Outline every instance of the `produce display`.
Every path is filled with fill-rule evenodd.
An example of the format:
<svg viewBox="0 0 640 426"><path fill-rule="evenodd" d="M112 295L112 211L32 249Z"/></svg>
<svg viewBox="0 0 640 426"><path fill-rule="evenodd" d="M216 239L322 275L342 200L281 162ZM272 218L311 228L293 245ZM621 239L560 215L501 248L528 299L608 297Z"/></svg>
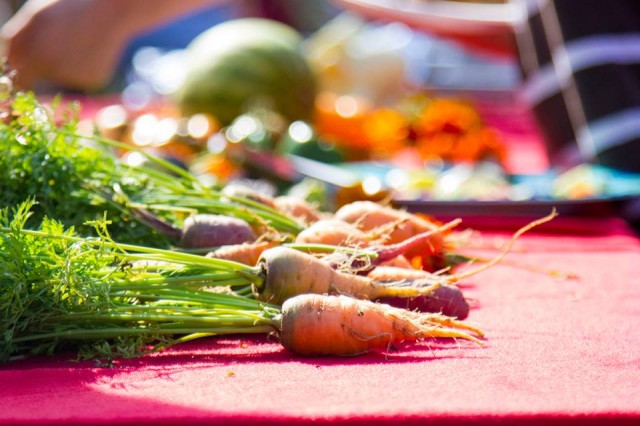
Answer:
<svg viewBox="0 0 640 426"><path fill-rule="evenodd" d="M273 194L302 180L286 163L292 155L335 166L324 178L342 176L335 194L317 196L337 206L357 198L380 200L391 197L404 206L406 201L434 202L540 202L582 200L603 200L637 195L638 175L626 175L588 163L574 168L551 168L542 173L544 154L537 153L539 164L522 176L514 163L507 139L511 138L483 120L491 105L478 106L471 94L431 91L415 73L429 65L416 60L416 53L428 48L416 33L397 25L370 24L350 14L341 14L305 38L291 28L277 22L258 19L238 19L213 28L195 40L183 53L167 52L168 62L145 63L132 87L146 83L150 89L159 85L155 98L141 106L140 102L129 103L126 89L121 103L115 102L97 113L97 124L104 135L145 148L182 165L201 178L224 182L240 178L264 178L274 184ZM328 183L332 192L336 181L324 182L315 172L301 187L313 191ZM182 69L184 73L169 74L169 70ZM138 161L140 156L134 153L130 161ZM170 80L172 89L164 86Z"/></svg>
<svg viewBox="0 0 640 426"><path fill-rule="evenodd" d="M6 362L18 357L72 350L81 358L114 359L141 355L189 340L221 334L260 333L277 335L284 348L301 355L354 355L373 350L384 350L401 341L425 341L436 338L482 342L483 331L465 320L471 311L457 283L501 261L515 239L524 232L555 217L553 213L520 229L501 253L491 260L475 260L481 265L456 271L471 259L458 252L462 247L454 229L461 220L446 223L369 201L354 201L336 210L316 209L309 201L270 197L251 186L203 180L176 164L132 145L97 134L80 133L74 112L55 104L44 106L31 94L11 91L5 94L0 134L2 144L0 193L4 207L0 216L0 260L3 272L0 282L0 360ZM329 229L344 232L339 239L320 230L322 220L343 224ZM122 160L124 152L140 154L146 161L135 165ZM421 312L400 307L406 300L423 300Z"/></svg>

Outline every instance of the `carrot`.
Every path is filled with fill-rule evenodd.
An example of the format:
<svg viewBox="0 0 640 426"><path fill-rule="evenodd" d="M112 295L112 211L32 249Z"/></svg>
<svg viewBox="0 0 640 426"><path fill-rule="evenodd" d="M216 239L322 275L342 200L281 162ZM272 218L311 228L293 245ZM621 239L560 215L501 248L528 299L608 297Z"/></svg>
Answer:
<svg viewBox="0 0 640 426"><path fill-rule="evenodd" d="M464 319L469 315L470 307L461 290L458 286L447 284L444 281L440 286L428 295L421 296L413 298L382 298L377 301L411 310L417 310L421 312L438 312L444 315L460 319ZM379 266L368 272L367 276L372 279L383 282L393 282L410 281L433 278L433 274L427 271L389 266Z"/></svg>
<svg viewBox="0 0 640 426"><path fill-rule="evenodd" d="M557 214L554 209L551 214L529 223L515 232L503 252L490 261L478 268L452 275L439 275L433 274L424 278L407 282L382 282L363 276L336 270L333 263L322 260L312 255L284 246L274 247L263 252L257 266L260 270L260 279L253 280L253 293L256 298L279 305L289 298L305 293L324 294L344 294L363 299L375 300L385 297L415 297L430 294L443 284L453 284L465 278L483 271L501 261L510 250L516 239L529 230L553 219Z"/></svg>
<svg viewBox="0 0 640 426"><path fill-rule="evenodd" d="M243 219L230 216L211 214L194 214L190 216L183 222L182 229L176 227L145 209L139 208L131 208L132 212L144 223L172 238L179 239L178 245L183 248L208 248L249 242L257 239L256 233L251 225Z"/></svg>
<svg viewBox="0 0 640 426"><path fill-rule="evenodd" d="M396 344L406 341L423 341L429 338L444 338L465 339L481 344L482 331L467 324L439 315L413 312L369 301L359 300L344 296L331 296L306 294L289 299L282 306L282 316L280 342L284 348L299 355L308 356L349 356L361 354L376 350L388 350Z"/></svg>
<svg viewBox="0 0 640 426"><path fill-rule="evenodd" d="M413 283L403 283L399 284L378 282L367 277L335 270L331 264L312 255L288 247L278 246L264 251L260 257L258 265L261 270L262 281L254 283L254 294L256 298L275 304L281 304L286 300L297 295L309 293L320 294L344 294L363 299L377 299L383 297L413 297L428 294L438 287L437 280L423 280Z"/></svg>
<svg viewBox="0 0 640 426"><path fill-rule="evenodd" d="M401 255L411 256L412 253L429 254L436 253L439 249L437 246L441 243L443 234L458 225L461 221L460 219L455 219L441 226L434 226L433 228L415 235L406 239L393 244L375 247L370 247L378 254L373 265L378 265L383 262L391 260Z"/></svg>
<svg viewBox="0 0 640 426"><path fill-rule="evenodd" d="M335 219L321 219L299 233L296 237L296 243L311 244L325 244L339 246L347 246L364 247L369 245L370 240L368 235L350 223Z"/></svg>
<svg viewBox="0 0 640 426"><path fill-rule="evenodd" d="M371 279L384 281L399 280L407 280L420 279L432 276L432 273L425 271L411 268L391 266L385 264L385 265L378 266L368 272L367 275Z"/></svg>
<svg viewBox="0 0 640 426"><path fill-rule="evenodd" d="M293 218L306 225L314 223L321 219L321 213L308 202L300 198L292 196L279 196L273 199L275 209L281 213Z"/></svg>
<svg viewBox="0 0 640 426"><path fill-rule="evenodd" d="M213 251L208 253L205 257L223 259L233 261L247 265L253 266L256 265L262 253L268 249L276 246L281 243L278 241L257 241L255 242L227 245L222 246Z"/></svg>
<svg viewBox="0 0 640 426"><path fill-rule="evenodd" d="M404 210L394 208L369 201L358 201L341 207L335 214L334 218L345 221L354 225L361 231L371 236L371 244L382 245L397 244L417 235L438 229L438 224L429 220L424 216L410 213ZM433 233L428 246L416 247L405 251L404 255L425 270L432 271L440 270L446 263L444 252L449 241L445 239L447 232Z"/></svg>
<svg viewBox="0 0 640 426"><path fill-rule="evenodd" d="M436 229L438 225L421 217L402 210L370 201L357 201L343 206L335 212L334 218L350 223L354 224L360 229L364 231L379 230L387 226L388 233L385 242L389 244L400 242L417 234ZM442 244L433 243L436 249Z"/></svg>
<svg viewBox="0 0 640 426"><path fill-rule="evenodd" d="M410 298L384 297L374 301L387 304L392 306L413 311L439 313L443 315L461 320L465 319L469 316L470 310L470 306L461 289L454 285L440 283L439 287L429 294Z"/></svg>
<svg viewBox="0 0 640 426"><path fill-rule="evenodd" d="M388 262L401 256L409 255L412 253L420 253L421 256L427 257L433 255L433 242L438 240L443 233L454 227L461 222L460 218L429 231L414 236L395 244L379 246L371 246L367 248L367 251L376 255L363 261L363 258L353 257L350 259L345 259L345 253L337 251L332 254L326 256L326 260L335 265L349 265L351 269L356 270L360 273L366 272L383 263ZM293 247L303 248L306 244L292 244ZM312 243L309 247L313 247Z"/></svg>
<svg viewBox="0 0 640 426"><path fill-rule="evenodd" d="M403 255L401 255L395 258L394 258L387 261L381 262L379 266L390 267L401 269L416 270L409 260Z"/></svg>
<svg viewBox="0 0 640 426"><path fill-rule="evenodd" d="M257 237L252 228L247 222L241 219L222 215L204 214L197 214L189 217L184 221L179 246L187 248L199 248L216 247L224 245L237 244L253 241L255 241Z"/></svg>

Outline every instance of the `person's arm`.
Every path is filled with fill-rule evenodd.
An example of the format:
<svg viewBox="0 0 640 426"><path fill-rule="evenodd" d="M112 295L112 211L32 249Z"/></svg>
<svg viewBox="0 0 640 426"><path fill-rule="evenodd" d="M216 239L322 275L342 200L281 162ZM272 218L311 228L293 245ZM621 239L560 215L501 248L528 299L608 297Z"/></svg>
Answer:
<svg viewBox="0 0 640 426"><path fill-rule="evenodd" d="M203 7L223 3L230 0L30 0L2 27L2 36L5 40L8 65L17 72L16 83L18 87L29 88L39 81L46 81L69 89L88 90L99 89L108 83L129 40L137 34Z"/></svg>

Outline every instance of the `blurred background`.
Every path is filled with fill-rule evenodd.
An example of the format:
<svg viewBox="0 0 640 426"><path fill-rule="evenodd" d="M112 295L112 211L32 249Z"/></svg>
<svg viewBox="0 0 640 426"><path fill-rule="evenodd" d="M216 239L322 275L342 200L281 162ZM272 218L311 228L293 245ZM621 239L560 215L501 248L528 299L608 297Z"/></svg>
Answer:
<svg viewBox="0 0 640 426"><path fill-rule="evenodd" d="M272 191L292 189L277 181L309 181L334 188L359 188L347 197L392 195L396 201L419 208L437 210L439 202L457 202L440 206L450 212L461 206L468 212L478 202L493 203L493 209L476 212L496 212L506 202L505 210L516 211L517 203L529 213L565 201L575 214L619 214L636 221L636 196L640 192L638 143L640 132L634 120L640 82L633 55L603 57L592 52L603 47L598 32L623 38L606 42L629 45L638 27L638 7L620 0L603 15L597 1L585 1L579 12L566 0L458 1L434 0L316 0L256 1L242 0L203 7L145 31L127 42L111 80L98 90L83 90L40 79L32 88L42 95L61 93L84 102L84 113L104 134L152 149L219 183L239 178L268 178L277 182ZM284 117L284 125L255 104L228 120L214 114L207 117L208 128L192 136L179 135L179 120L187 121L210 111L186 110L175 97L193 77L189 57L196 38L216 25L248 17L261 17L288 25L301 36L304 59L312 69L316 87L311 117ZM1 0L0 15L5 22L19 10L24 2ZM282 159L289 171L274 175L273 157L252 157L255 152ZM239 141L245 142L241 164L226 152ZM623 100L623 115L614 106L613 99ZM262 71L264 67L248 61L246 67ZM258 72L247 71L248 77L257 79ZM333 176L345 176L342 182L331 181ZM228 85L241 85L239 76ZM297 162L300 156L313 162ZM615 88L622 81L628 86Z"/></svg>

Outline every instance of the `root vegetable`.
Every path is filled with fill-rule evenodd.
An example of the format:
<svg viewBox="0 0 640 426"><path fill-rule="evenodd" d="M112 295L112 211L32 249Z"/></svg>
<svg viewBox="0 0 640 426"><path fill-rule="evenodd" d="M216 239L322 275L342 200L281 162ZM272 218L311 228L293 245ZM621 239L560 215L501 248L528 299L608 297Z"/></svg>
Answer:
<svg viewBox="0 0 640 426"><path fill-rule="evenodd" d="M369 237L363 232L353 225L343 221L335 219L324 219L316 222L298 234L296 238L296 243L309 244L325 244L339 246L364 247L369 245Z"/></svg>
<svg viewBox="0 0 640 426"><path fill-rule="evenodd" d="M247 265L254 266L256 265L262 253L268 249L276 246L281 243L274 241L259 241L259 242L236 244L222 246L207 254L207 257L222 259L233 261Z"/></svg>
<svg viewBox="0 0 640 426"><path fill-rule="evenodd" d="M383 297L413 297L428 294L438 287L438 283L423 280L417 285L405 283L398 285L378 282L366 277L335 270L332 265L314 256L288 247L281 246L269 249L263 252L258 263L261 269L263 278L262 283L254 284L254 293L256 298L275 304L281 304L286 300L297 295L309 293L318 294L345 294L361 299L370 299L374 300Z"/></svg>
<svg viewBox="0 0 640 426"><path fill-rule="evenodd" d="M275 209L281 213L298 220L299 221L306 225L314 223L321 219L321 215L316 208L304 200L293 196L280 196L273 199Z"/></svg>
<svg viewBox="0 0 640 426"><path fill-rule="evenodd" d="M422 279L433 275L432 274L422 270L391 266L381 265L368 272L367 275L371 279L383 281Z"/></svg>
<svg viewBox="0 0 640 426"><path fill-rule="evenodd" d="M280 341L285 348L299 355L310 356L352 356L375 350L389 350L393 345L406 341L421 341L431 338L444 338L465 339L481 344L482 332L476 328L455 320L434 314L422 314L368 301L358 300L343 296L327 296L306 294L287 300L282 307L282 318Z"/></svg>
<svg viewBox="0 0 640 426"><path fill-rule="evenodd" d="M194 248L201 248L214 247L255 241L257 237L252 228L248 223L240 219L221 215L200 214L191 216L184 221L181 237L179 243L181 247Z"/></svg>
<svg viewBox="0 0 640 426"><path fill-rule="evenodd" d="M442 257L434 254L434 242L438 243L443 233L458 225L462 220L456 219L442 226L414 236L395 244L380 246L368 247L367 250L376 254L374 258L369 258L364 261L360 258L345 259L344 253L338 252L326 257L328 262L338 266L348 264L353 270L357 270L360 273L366 272L383 263L388 262L401 256L414 256L419 255L421 259L433 257Z"/></svg>
<svg viewBox="0 0 640 426"><path fill-rule="evenodd" d="M472 326L440 315L427 315L341 296L303 295L288 301L281 307L232 293L210 291L205 288L211 285L220 287L256 285L259 269L223 260L147 247L116 243L107 236L107 219L95 223L99 238L79 238L56 222L45 220L39 230L24 229L32 203L27 203L16 210L12 219L5 208L0 213L0 264L7 278L0 287L0 362L6 362L17 357L54 352L62 348L77 347L79 357L97 357L103 359L139 356L200 337L224 334L279 332L285 348L302 355L354 355L377 349L383 349L404 340L421 340L432 337L460 338L479 342L483 332ZM343 280L339 276L323 275L329 282ZM315 278L316 272L312 266L308 270Z"/></svg>
<svg viewBox="0 0 640 426"><path fill-rule="evenodd" d="M389 227L385 243L390 244L400 242L415 235L437 228L437 225L417 215L401 210L369 201L357 201L346 205L337 210L334 216L337 219L354 224L360 229L364 231L370 231L384 227ZM439 244L433 244L436 249L442 245L441 240Z"/></svg>
<svg viewBox="0 0 640 426"><path fill-rule="evenodd" d="M378 300L379 302L411 310L417 310L421 312L431 312L440 313L444 315L462 320L468 317L470 309L469 303L464 296L462 291L458 286L447 284L443 282L430 294L413 298L382 298ZM398 282L433 278L433 274L422 270L410 269L386 266L379 266L370 271L367 276L374 280L382 282Z"/></svg>
<svg viewBox="0 0 640 426"><path fill-rule="evenodd" d="M409 298L386 297L378 299L377 302L388 304L392 306L413 311L439 313L446 316L463 320L468 317L470 310L470 306L468 302L460 288L454 285L441 283L434 291L427 295Z"/></svg>

